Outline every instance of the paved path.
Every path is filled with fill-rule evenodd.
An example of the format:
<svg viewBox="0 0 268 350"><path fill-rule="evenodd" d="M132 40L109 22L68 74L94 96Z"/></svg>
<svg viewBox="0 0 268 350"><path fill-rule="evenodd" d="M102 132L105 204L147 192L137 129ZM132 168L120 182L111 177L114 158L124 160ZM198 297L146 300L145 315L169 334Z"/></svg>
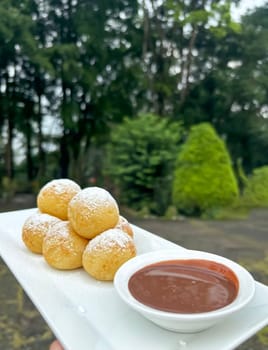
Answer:
<svg viewBox="0 0 268 350"><path fill-rule="evenodd" d="M247 220L213 221L208 221L192 219L188 219L180 221L170 221L149 219L143 220L131 220L136 224L169 240L190 249L194 249L205 250L214 253L223 255L237 261L263 258L268 252L268 210L261 209L253 211Z"/></svg>
<svg viewBox="0 0 268 350"><path fill-rule="evenodd" d="M132 222L171 241L190 249L204 250L223 255L243 264L253 273L255 278L268 285L268 210L259 210L253 212L247 220L239 221L204 221L189 219L178 221L169 221L153 219L139 220L132 220ZM53 340L53 335L38 312L24 293L9 270L0 259L0 350L48 350L49 343ZM0 202L0 211L21 209L35 206L34 199L30 197L17 197L15 201L7 205ZM256 335L237 349L241 350L263 350L268 349L268 345L262 344L257 336ZM264 263L266 257L267 264Z"/></svg>

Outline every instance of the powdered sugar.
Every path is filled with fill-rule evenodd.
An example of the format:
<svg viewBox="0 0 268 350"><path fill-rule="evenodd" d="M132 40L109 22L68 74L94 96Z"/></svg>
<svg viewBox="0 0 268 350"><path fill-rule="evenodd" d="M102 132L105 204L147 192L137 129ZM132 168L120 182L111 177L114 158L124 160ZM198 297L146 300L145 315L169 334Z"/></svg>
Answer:
<svg viewBox="0 0 268 350"><path fill-rule="evenodd" d="M57 195L59 195L71 190L74 192L78 192L81 189L79 185L73 181L69 179L65 179L64 178L60 179L56 179L49 182L41 189L41 191L43 190L52 189L53 192Z"/></svg>
<svg viewBox="0 0 268 350"><path fill-rule="evenodd" d="M37 212L28 217L24 224L24 228L26 229L33 230L37 230L35 229L41 230L48 227L49 226L60 221L61 220L57 218L48 214Z"/></svg>
<svg viewBox="0 0 268 350"><path fill-rule="evenodd" d="M89 211L94 211L99 209L100 207L112 205L118 209L117 203L110 193L104 189L99 187L89 187L82 190L77 194L73 197L70 203L70 206L74 205L75 206L77 202L84 207L85 207L91 210Z"/></svg>
<svg viewBox="0 0 268 350"><path fill-rule="evenodd" d="M126 248L128 244L132 242L132 239L125 233L122 230L118 229L109 229L92 239L87 246L86 250L87 252L94 251L98 251L111 250L115 247L120 247L118 248L122 249Z"/></svg>
<svg viewBox="0 0 268 350"><path fill-rule="evenodd" d="M47 245L56 247L57 246L64 245L64 248L70 251L75 252L76 252L77 248L75 242L79 243L86 244L87 240L81 237L74 233L68 221L61 221L52 226L46 239L46 243Z"/></svg>
<svg viewBox="0 0 268 350"><path fill-rule="evenodd" d="M70 229L71 231L70 225L68 221L61 221L53 225L53 226L50 231L50 235L62 237L60 238L68 238L70 234Z"/></svg>

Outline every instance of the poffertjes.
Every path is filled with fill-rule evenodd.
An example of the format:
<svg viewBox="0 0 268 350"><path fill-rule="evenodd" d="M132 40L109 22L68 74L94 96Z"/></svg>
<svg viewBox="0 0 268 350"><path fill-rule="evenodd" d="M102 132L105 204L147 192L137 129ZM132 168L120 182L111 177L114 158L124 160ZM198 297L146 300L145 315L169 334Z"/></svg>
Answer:
<svg viewBox="0 0 268 350"><path fill-rule="evenodd" d="M47 263L51 266L57 269L66 270L74 269L82 267L82 255L84 250L88 243L88 240L85 239L76 234L68 221L62 221L52 226L48 235L44 238L43 245L43 255Z"/></svg>
<svg viewBox="0 0 268 350"><path fill-rule="evenodd" d="M69 204L68 213L68 218L74 230L81 236L89 239L93 238L104 231L115 227L119 219L119 211L118 206L115 200L109 192L102 188L96 187L89 187L82 190L73 197Z"/></svg>
<svg viewBox="0 0 268 350"><path fill-rule="evenodd" d="M133 239L126 233L119 229L109 229L92 239L88 244L83 254L82 263L86 272L97 280L112 281L116 272L123 263L136 255L136 248Z"/></svg>
<svg viewBox="0 0 268 350"><path fill-rule="evenodd" d="M131 226L126 218L120 215L119 218L119 220L115 227L116 228L120 229L126 233L131 237L133 238L134 234Z"/></svg>
<svg viewBox="0 0 268 350"><path fill-rule="evenodd" d="M42 254L42 247L44 238L48 233L52 225L53 225L61 220L53 216L47 214L41 213L37 211L27 218L22 228L22 239L27 248L34 253Z"/></svg>
<svg viewBox="0 0 268 350"><path fill-rule="evenodd" d="M75 182L69 179L57 179L49 182L41 188L38 194L37 199L37 206L41 212L49 214L57 217L63 220L67 220L68 216L68 206L70 201L81 189L79 185Z"/></svg>

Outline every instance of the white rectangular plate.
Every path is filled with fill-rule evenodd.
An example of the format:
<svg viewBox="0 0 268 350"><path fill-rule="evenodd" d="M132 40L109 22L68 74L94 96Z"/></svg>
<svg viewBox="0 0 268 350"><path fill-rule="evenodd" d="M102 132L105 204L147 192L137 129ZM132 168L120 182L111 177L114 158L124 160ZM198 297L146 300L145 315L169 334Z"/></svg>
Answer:
<svg viewBox="0 0 268 350"><path fill-rule="evenodd" d="M30 209L0 214L0 254L6 263L44 318L54 333L64 346L66 350L127 350L147 349L162 350L213 350L217 349L226 350L233 349L268 324L268 287L256 282L256 294L250 304L241 311L230 317L227 321L198 334L180 334L167 331L156 326L126 306L119 298L111 282L99 282L94 280L81 269L73 271L58 271L51 268L45 263L43 257L30 253L25 247L21 239L21 229L25 219L37 209ZM133 225L138 254L154 250L170 248L181 250L183 248Z"/></svg>

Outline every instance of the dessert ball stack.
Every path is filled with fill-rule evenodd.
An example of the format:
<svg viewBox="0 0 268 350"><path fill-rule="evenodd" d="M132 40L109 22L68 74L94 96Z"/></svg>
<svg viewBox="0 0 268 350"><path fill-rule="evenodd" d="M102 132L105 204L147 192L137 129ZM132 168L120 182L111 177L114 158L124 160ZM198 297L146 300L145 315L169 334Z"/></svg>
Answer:
<svg viewBox="0 0 268 350"><path fill-rule="evenodd" d="M28 249L34 253L43 254L45 260L52 268L67 270L83 267L88 274L98 280L112 281L115 273L122 264L136 255L136 249L133 238L133 230L127 220L121 216L117 202L108 191L99 187L90 187L83 189L73 181L68 179L59 179L48 182L40 191L37 197L37 203L38 211L25 220L22 230L22 239Z"/></svg>
<svg viewBox="0 0 268 350"><path fill-rule="evenodd" d="M61 220L51 215L39 212L37 212L32 215L28 217L23 226L22 233L22 238L27 248L33 252L38 254L42 254L42 250L43 242L44 238L48 233L53 224L61 221Z"/></svg>
<svg viewBox="0 0 268 350"><path fill-rule="evenodd" d="M79 185L73 181L68 179L60 179L58 180L53 180L48 183L42 187L37 197L37 207L39 208L40 212L49 214L59 218L63 220L68 220L68 208L70 200L78 193L81 189Z"/></svg>
<svg viewBox="0 0 268 350"><path fill-rule="evenodd" d="M115 199L111 195L111 194L104 189L97 187L90 187L84 189L72 198L69 204L68 211L68 217L72 226L78 234L86 238L91 239L108 229L112 228L119 222L119 209Z"/></svg>

